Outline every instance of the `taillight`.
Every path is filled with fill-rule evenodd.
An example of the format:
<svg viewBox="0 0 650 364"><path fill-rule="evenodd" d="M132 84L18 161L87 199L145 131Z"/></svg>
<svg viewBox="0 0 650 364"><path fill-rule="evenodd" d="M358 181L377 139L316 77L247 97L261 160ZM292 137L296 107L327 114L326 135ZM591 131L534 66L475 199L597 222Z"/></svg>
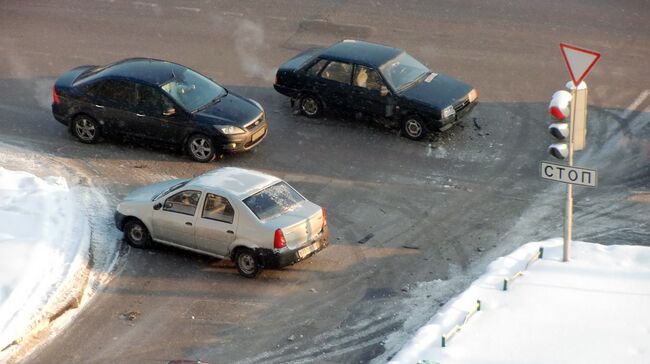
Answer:
<svg viewBox="0 0 650 364"><path fill-rule="evenodd" d="M56 89L57 88L53 87L53 100L55 104L59 104L60 102L60 100L57 94Z"/></svg>
<svg viewBox="0 0 650 364"><path fill-rule="evenodd" d="M327 225L326 211L325 208L322 208L322 228L320 229L324 229Z"/></svg>
<svg viewBox="0 0 650 364"><path fill-rule="evenodd" d="M286 247L286 241L284 236L282 230L278 228L275 232L274 243L274 248L276 249L280 249Z"/></svg>

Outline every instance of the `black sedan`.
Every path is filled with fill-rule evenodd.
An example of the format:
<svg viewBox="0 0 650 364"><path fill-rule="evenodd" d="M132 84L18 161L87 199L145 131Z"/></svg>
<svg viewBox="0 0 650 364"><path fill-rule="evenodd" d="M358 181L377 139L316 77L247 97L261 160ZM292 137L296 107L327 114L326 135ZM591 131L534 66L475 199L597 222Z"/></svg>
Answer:
<svg viewBox="0 0 650 364"><path fill-rule="evenodd" d="M409 138L416 140L423 138L429 131L448 129L472 109L477 102L477 91L467 84L446 75L435 73L405 52L399 49L362 41L344 40L325 49L315 48L301 53L283 64L277 72L274 87L277 91L298 101L298 105L303 114L309 117L318 117L324 108L349 109L359 113L363 113L401 127L402 132Z"/></svg>
<svg viewBox="0 0 650 364"><path fill-rule="evenodd" d="M194 160L201 162L207 162L213 159L217 151L244 151L252 148L264 139L268 128L263 108L255 101L235 94L195 71L181 65L165 61L143 58L132 58L104 66L82 66L71 70L59 77L54 84L52 111L55 118L68 127L79 140L85 143L94 143L103 135L133 136L184 148Z"/></svg>

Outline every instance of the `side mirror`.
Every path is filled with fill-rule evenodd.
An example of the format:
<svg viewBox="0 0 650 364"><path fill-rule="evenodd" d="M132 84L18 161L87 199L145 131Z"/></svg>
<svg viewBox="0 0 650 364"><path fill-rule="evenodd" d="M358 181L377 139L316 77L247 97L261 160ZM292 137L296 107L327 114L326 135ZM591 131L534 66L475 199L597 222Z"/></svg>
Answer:
<svg viewBox="0 0 650 364"><path fill-rule="evenodd" d="M384 97L389 95L390 93L387 87L386 86L382 86L380 90L380 96Z"/></svg>
<svg viewBox="0 0 650 364"><path fill-rule="evenodd" d="M162 113L163 116L172 116L176 114L176 112L175 108L170 108Z"/></svg>
<svg viewBox="0 0 650 364"><path fill-rule="evenodd" d="M153 208L155 210L160 210L162 206L162 204L160 203L158 203L154 205Z"/></svg>

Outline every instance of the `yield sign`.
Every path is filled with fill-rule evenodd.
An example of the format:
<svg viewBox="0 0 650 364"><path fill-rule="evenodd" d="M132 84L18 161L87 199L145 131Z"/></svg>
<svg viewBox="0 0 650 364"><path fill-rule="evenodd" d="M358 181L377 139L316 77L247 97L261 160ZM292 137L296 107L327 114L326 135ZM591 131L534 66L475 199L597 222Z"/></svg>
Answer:
<svg viewBox="0 0 650 364"><path fill-rule="evenodd" d="M600 53L577 47L563 43L560 43L561 51L573 82L576 87L580 84L600 57Z"/></svg>

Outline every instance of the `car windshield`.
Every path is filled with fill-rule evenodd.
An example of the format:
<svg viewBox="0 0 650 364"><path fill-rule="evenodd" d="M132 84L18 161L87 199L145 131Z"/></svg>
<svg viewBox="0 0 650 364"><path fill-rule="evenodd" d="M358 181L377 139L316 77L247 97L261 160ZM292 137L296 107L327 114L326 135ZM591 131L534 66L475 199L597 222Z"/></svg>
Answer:
<svg viewBox="0 0 650 364"><path fill-rule="evenodd" d="M186 185L189 181L190 180L185 180L168 188L160 192L153 196L151 201L154 201L162 196L163 196Z"/></svg>
<svg viewBox="0 0 650 364"><path fill-rule="evenodd" d="M261 221L294 209L298 205L305 200L301 195L285 182L280 182L244 199L243 202Z"/></svg>
<svg viewBox="0 0 650 364"><path fill-rule="evenodd" d="M414 84L424 76L431 72L429 69L407 53L402 53L402 54L386 63L380 67L380 71L388 83L397 91L403 90Z"/></svg>
<svg viewBox="0 0 650 364"><path fill-rule="evenodd" d="M160 87L173 99L184 108L189 111L194 111L206 106L211 103L216 101L225 95L227 91L222 87L206 77L189 69L183 69L182 71L174 73L174 77Z"/></svg>

